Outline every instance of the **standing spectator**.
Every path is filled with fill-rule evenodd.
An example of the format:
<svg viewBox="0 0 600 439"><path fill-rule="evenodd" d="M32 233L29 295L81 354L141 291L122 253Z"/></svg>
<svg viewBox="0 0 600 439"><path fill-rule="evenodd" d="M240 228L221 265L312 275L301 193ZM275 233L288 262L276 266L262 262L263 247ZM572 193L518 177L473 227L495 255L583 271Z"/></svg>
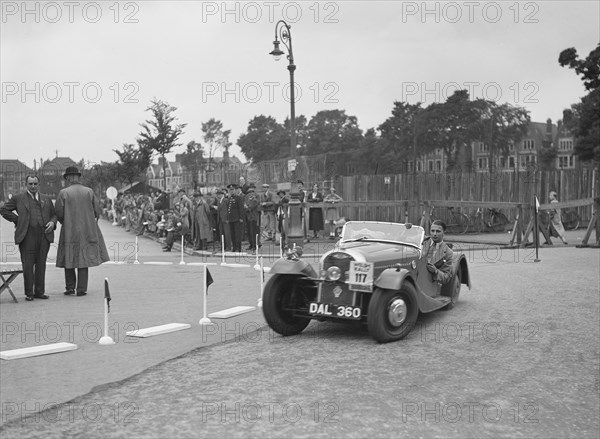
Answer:
<svg viewBox="0 0 600 439"><path fill-rule="evenodd" d="M126 194L124 198L124 205L125 227L125 231L128 232L130 231L133 220L135 203L132 196L130 194Z"/></svg>
<svg viewBox="0 0 600 439"><path fill-rule="evenodd" d="M325 218L328 226L329 232L329 239L332 240L336 238L336 230L335 221L337 221L339 217L339 212L338 208L336 204L343 201L342 197L337 194L335 188L332 186L329 194L325 196L323 202L329 204L326 208Z"/></svg>
<svg viewBox="0 0 600 439"><path fill-rule="evenodd" d="M184 239L184 247L186 242L190 242L191 240L190 216L190 212L186 198L185 194L181 199L179 203L179 209L177 213L179 217L179 220L181 224L181 228L180 232Z"/></svg>
<svg viewBox="0 0 600 439"><path fill-rule="evenodd" d="M84 186L79 182L81 174L77 167L68 167L63 177L69 182L69 186L63 189L58 193L56 201L56 215L62 225L58 246L56 266L64 268L66 289L65 295L86 296L88 286L88 268L97 266L109 260L108 254L103 237L97 222L101 212L93 190ZM77 269L77 276L74 270Z"/></svg>
<svg viewBox="0 0 600 439"><path fill-rule="evenodd" d="M223 239L223 251L231 251L231 236L230 229L228 223L228 208L229 200L230 196L226 188L223 192L223 197L218 206L219 227L221 235L219 236L219 240Z"/></svg>
<svg viewBox="0 0 600 439"><path fill-rule="evenodd" d="M277 211L276 215L278 227L278 230L281 235L283 244L285 243L287 235L287 231L288 209L289 199L286 194L285 190L280 190L276 193L279 198L277 206Z"/></svg>
<svg viewBox="0 0 600 439"><path fill-rule="evenodd" d="M242 242L247 240L246 222L246 218L245 211L246 213L245 204L245 193L242 192L242 189L240 185L235 185L234 190L234 194L242 201L243 207L243 212L241 224L241 237L240 241Z"/></svg>
<svg viewBox="0 0 600 439"><path fill-rule="evenodd" d="M163 248L163 252L171 252L174 243L176 239L180 239L181 225L182 227L181 219L179 213L181 207L180 203L176 202L174 206L174 211L169 211L166 215L165 225L166 235L165 245Z"/></svg>
<svg viewBox="0 0 600 439"><path fill-rule="evenodd" d="M318 232L323 230L324 226L323 221L323 213L321 207L310 207L309 210L309 230L313 230L313 237L314 239L318 238ZM312 188L312 192L308 194L307 203L319 203L323 201L323 197L319 189L318 184L315 183Z"/></svg>
<svg viewBox="0 0 600 439"><path fill-rule="evenodd" d="M212 223L213 233L214 231L213 239L220 243L221 241L222 228L219 216L219 208L224 198L224 193L220 189L216 189L215 197L210 206L211 207Z"/></svg>
<svg viewBox="0 0 600 439"><path fill-rule="evenodd" d="M307 229L307 225L305 215L305 201L307 197L304 188L304 184L302 180L298 180L297 185L298 199L301 203L301 215L303 235L304 242L308 242Z"/></svg>
<svg viewBox="0 0 600 439"><path fill-rule="evenodd" d="M245 197L244 203L246 212L246 221L247 229L246 227L249 243L248 250L252 251L256 251L259 246L260 248L260 236L257 243L258 226L259 214L260 216L259 207L259 198L255 192L255 183L249 183L248 192Z"/></svg>
<svg viewBox="0 0 600 439"><path fill-rule="evenodd" d="M235 252L241 252L242 230L245 213L244 208L244 200L241 196L236 194L235 192L238 187L236 184L229 184L227 187L229 191L229 196L227 200L227 205L226 226L229 230L232 250Z"/></svg>
<svg viewBox="0 0 600 439"><path fill-rule="evenodd" d="M210 218L211 214L210 209L200 192L194 194L195 201L193 219L193 229L194 249L199 250L206 250L208 241L212 241L212 231Z"/></svg>
<svg viewBox="0 0 600 439"><path fill-rule="evenodd" d="M168 194L165 192L161 191L156 198L156 201L154 207L157 210L166 210L170 208L169 203Z"/></svg>
<svg viewBox="0 0 600 439"><path fill-rule="evenodd" d="M277 200L275 194L269 191L269 184L265 183L262 186L264 192L260 196L260 204L262 213L261 218L261 223L262 233L266 236L266 240L274 241L276 232L276 208Z"/></svg>
<svg viewBox="0 0 600 439"><path fill-rule="evenodd" d="M244 195L244 196L248 193L249 185L243 176L240 176L239 179L239 187L241 190L242 195Z"/></svg>
<svg viewBox="0 0 600 439"><path fill-rule="evenodd" d="M39 177L35 175L27 175L25 179L27 187L26 192L11 197L0 209L0 214L7 220L15 224L14 241L19 247L23 271L24 289L27 301L31 301L35 298L42 299L50 298L45 293L45 276L47 255L51 244L54 240L54 231L56 227L57 219L54 206L50 197L39 193Z"/></svg>
<svg viewBox="0 0 600 439"><path fill-rule="evenodd" d="M147 226L148 209L151 203L149 198L143 195L142 194L138 200L137 222L136 229L136 235L138 236L143 235L146 224Z"/></svg>
<svg viewBox="0 0 600 439"><path fill-rule="evenodd" d="M562 223L561 216L561 208L553 208L555 209L549 210L549 214L551 223L551 227L555 230L558 236L565 245L569 243L566 240L564 227ZM549 199L551 204L559 202L555 191L551 191L549 194Z"/></svg>

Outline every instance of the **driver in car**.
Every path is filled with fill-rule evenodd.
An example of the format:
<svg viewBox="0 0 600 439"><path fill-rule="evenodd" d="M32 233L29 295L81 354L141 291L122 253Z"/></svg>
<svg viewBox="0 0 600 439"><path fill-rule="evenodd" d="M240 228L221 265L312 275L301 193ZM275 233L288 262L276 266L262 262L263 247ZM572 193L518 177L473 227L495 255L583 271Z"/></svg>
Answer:
<svg viewBox="0 0 600 439"><path fill-rule="evenodd" d="M421 259L425 258L427 263L426 267L433 277L433 281L442 284L448 283L452 278L452 260L453 252L447 244L443 240L446 229L446 224L440 220L436 220L432 222L430 230L430 236L423 242Z"/></svg>

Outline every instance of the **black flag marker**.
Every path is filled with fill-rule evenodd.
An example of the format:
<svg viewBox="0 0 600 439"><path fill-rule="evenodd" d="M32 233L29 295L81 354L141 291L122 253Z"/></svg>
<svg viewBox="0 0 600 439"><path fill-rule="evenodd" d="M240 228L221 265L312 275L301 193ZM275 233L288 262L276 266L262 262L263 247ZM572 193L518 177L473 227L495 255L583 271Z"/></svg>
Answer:
<svg viewBox="0 0 600 439"><path fill-rule="evenodd" d="M110 303L111 299L108 282L108 279L105 279L105 298L107 302L107 307L109 313L110 311Z"/></svg>
<svg viewBox="0 0 600 439"><path fill-rule="evenodd" d="M208 267L206 267L206 290L208 295L208 288L212 283L213 285L214 281Z"/></svg>

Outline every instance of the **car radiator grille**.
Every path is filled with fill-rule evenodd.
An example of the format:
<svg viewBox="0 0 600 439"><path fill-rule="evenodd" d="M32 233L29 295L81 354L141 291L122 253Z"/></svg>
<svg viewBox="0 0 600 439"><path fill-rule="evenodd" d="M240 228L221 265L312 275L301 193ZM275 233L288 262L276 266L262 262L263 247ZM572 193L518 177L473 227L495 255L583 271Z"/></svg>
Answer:
<svg viewBox="0 0 600 439"><path fill-rule="evenodd" d="M348 285L342 282L326 282L321 283L319 302L324 303L329 303L338 305L353 306L355 299L355 292L348 290ZM342 274L340 280L341 281L345 281L347 280L350 263L354 259L348 254L341 252L333 252L323 261L323 269L326 270L332 266L336 266L340 269ZM338 296L336 298L336 291Z"/></svg>
<svg viewBox="0 0 600 439"><path fill-rule="evenodd" d="M355 292L349 290L347 285L339 282L323 282L321 285L319 303L333 304L338 305L351 306L355 306Z"/></svg>

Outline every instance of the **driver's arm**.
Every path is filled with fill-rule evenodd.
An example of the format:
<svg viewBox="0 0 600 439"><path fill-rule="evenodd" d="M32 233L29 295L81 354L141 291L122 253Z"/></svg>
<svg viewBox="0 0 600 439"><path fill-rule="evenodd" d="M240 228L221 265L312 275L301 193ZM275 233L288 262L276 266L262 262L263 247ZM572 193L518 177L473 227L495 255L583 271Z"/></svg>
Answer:
<svg viewBox="0 0 600 439"><path fill-rule="evenodd" d="M446 244L445 248L444 257L436 262L435 265L436 271L433 275L434 281L444 284L448 283L452 278L452 262L453 252Z"/></svg>

